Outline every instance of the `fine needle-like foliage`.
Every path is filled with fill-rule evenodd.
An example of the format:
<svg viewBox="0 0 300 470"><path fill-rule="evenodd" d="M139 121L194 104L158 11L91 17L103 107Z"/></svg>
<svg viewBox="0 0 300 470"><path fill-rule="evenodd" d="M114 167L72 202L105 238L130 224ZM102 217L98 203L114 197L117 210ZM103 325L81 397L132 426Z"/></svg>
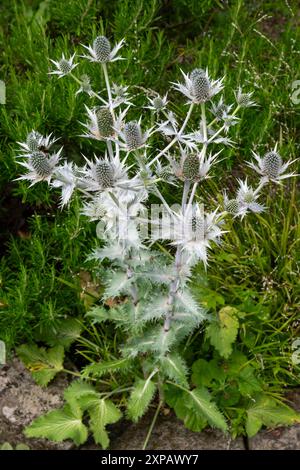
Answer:
<svg viewBox="0 0 300 470"><path fill-rule="evenodd" d="M296 175L288 170L293 161L283 161L276 146L261 157L256 154L247 164L259 176L256 186L249 185L247 177L238 180L238 191L231 200L224 189L219 198L221 204L203 198L202 191L206 181L214 175L215 168L226 156L226 146L232 146L231 130L237 123L239 110L255 105L251 94L238 89L235 94L235 103L226 104L221 94L227 78L214 79L207 70L196 68L189 73L182 71L180 82L172 83L165 97L146 90L147 107L133 106L134 98L127 86L111 83L109 73L111 63L122 59L123 40L113 47L106 36L97 36L89 46L84 46L81 57L89 61L102 72L106 93L95 91L88 75L80 75L80 66L75 54L52 62L55 67L50 73L64 80L71 79L78 83L78 92L97 100L97 106L84 105L82 123L82 137L103 144L103 150L82 157L82 166L70 161L58 139L51 135L43 136L34 129L20 145L17 161L25 170L19 178L34 184L43 182L61 193L61 208L71 205L75 191L82 197L82 214L91 221L97 221L97 236L101 241L89 258L106 267L100 272L104 284L103 305L94 307L88 314L95 325L112 323L122 334L123 341L118 346L119 357L111 361L90 364L82 371L82 379L96 382L102 376L135 368L137 375L135 382L110 392L101 390L101 384L92 387L81 381L67 392L65 407L36 420L27 430L27 436L41 436L56 440L72 438L77 445L85 441L87 432L84 416L89 415L89 427L97 443L107 448L109 442L105 426L118 420L122 416L110 397L111 393L126 393L127 416L136 422L145 413L158 394L159 406L166 401L190 429L201 430L206 424L226 431L228 426L225 418L214 402L206 383L194 377L195 388L189 386L189 371L182 351L184 342L202 323L211 321L209 314L193 297L190 284L194 268L202 262L207 270L211 249L219 250L223 234L229 230L228 219L242 219L249 213L261 213L267 209L262 203L263 193L267 186ZM226 359L231 355L239 324L235 308L221 309L218 323L212 321L207 330L207 336L218 352ZM259 403L248 410L248 426L250 435L267 420L261 420ZM176 114L171 100L176 91L183 96L183 105L187 111L183 120ZM63 366L56 367L56 359L38 378L44 384ZM163 196L167 185L181 195L178 204L172 205ZM196 128L191 127L190 119L194 112L200 117ZM260 388L253 380L251 389L244 394L257 393ZM30 353L24 349L20 352L29 363ZM35 356L41 355L47 363L47 353L35 351ZM291 411L289 422L297 420L297 415ZM151 127L144 126L150 112ZM170 248L169 252L162 247L167 244ZM273 402L270 407L278 412Z"/></svg>

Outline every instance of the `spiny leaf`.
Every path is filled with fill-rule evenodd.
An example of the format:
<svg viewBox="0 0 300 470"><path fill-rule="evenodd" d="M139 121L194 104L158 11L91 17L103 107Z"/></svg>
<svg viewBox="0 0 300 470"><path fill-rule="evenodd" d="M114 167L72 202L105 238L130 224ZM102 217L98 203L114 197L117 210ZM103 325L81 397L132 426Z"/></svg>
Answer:
<svg viewBox="0 0 300 470"><path fill-rule="evenodd" d="M93 376L100 377L111 372L114 372L122 370L127 370L130 366L132 362L129 358L120 358L120 359L109 361L103 361L98 363L94 363L89 365L84 368L82 372L83 376L88 376L92 375Z"/></svg>
<svg viewBox="0 0 300 470"><path fill-rule="evenodd" d="M150 378L146 379L148 380L138 379L134 386L129 399L127 411L128 411L128 415L132 420L136 422L146 411L149 405L152 400L156 390L156 385L152 382Z"/></svg>
<svg viewBox="0 0 300 470"><path fill-rule="evenodd" d="M37 383L42 386L46 386L55 376L59 372L63 370L64 348L59 345L47 350L44 348L39 348L35 345L22 345L17 350L19 356L31 373Z"/></svg>
<svg viewBox="0 0 300 470"><path fill-rule="evenodd" d="M82 444L87 440L88 432L86 427L82 421L82 412L79 406L66 404L62 409L52 411L47 414L36 419L25 430L26 437L42 438L46 438L57 442L69 439L73 440L76 445Z"/></svg>
<svg viewBox="0 0 300 470"><path fill-rule="evenodd" d="M106 281L106 288L102 298L106 298L115 297L121 294L127 293L129 288L134 280L132 278L128 278L126 273L121 271L119 272L114 272L112 273L110 278Z"/></svg>
<svg viewBox="0 0 300 470"><path fill-rule="evenodd" d="M65 389L64 394L64 398L69 404L73 404L75 400L76 401L77 401L81 407L82 409L82 398L89 397L98 397L98 393L94 388L93 386L86 382L79 380L75 380Z"/></svg>
<svg viewBox="0 0 300 470"><path fill-rule="evenodd" d="M200 387L188 392L192 400L190 403L194 411L206 418L208 422L212 427L216 427L224 431L228 430L227 429L227 425L223 415L218 409L216 405L211 401L211 397L208 391L204 387Z"/></svg>
<svg viewBox="0 0 300 470"><path fill-rule="evenodd" d="M237 336L239 326L239 322L237 316L236 317L237 310L232 307L228 306L223 308L219 311L219 322L212 322L207 328L206 332L209 339L211 343L216 349L223 357L228 358L232 352L232 346Z"/></svg>
<svg viewBox="0 0 300 470"><path fill-rule="evenodd" d="M161 371L170 379L188 388L187 375L187 367L182 357L177 353L173 353L166 356L161 356L160 361Z"/></svg>

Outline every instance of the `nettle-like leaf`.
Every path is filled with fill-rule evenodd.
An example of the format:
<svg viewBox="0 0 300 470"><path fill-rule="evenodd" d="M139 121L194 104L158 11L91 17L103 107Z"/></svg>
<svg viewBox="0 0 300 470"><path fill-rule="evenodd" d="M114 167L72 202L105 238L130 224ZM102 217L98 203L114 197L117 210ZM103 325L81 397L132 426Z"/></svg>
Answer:
<svg viewBox="0 0 300 470"><path fill-rule="evenodd" d="M177 417L182 420L186 428L187 428L194 432L199 432L203 430L207 425L207 421L203 415L198 413L195 413L194 409L190 405L189 401L185 392L171 385L167 385L165 388L165 396L167 404L174 410Z"/></svg>
<svg viewBox="0 0 300 470"><path fill-rule="evenodd" d="M83 413L79 406L75 403L71 404L73 405L67 404L61 409L52 411L43 416L36 418L25 430L26 437L35 438L46 438L58 442L68 439L73 440L76 445L82 444L87 440L88 434L87 428L82 421Z"/></svg>
<svg viewBox="0 0 300 470"><path fill-rule="evenodd" d="M115 372L120 372L118 371L124 372L128 370L132 364L132 360L129 358L121 358L116 360L108 361L104 361L96 363L93 363L85 367L82 372L83 377L87 377L91 376L96 377L101 377L104 375Z"/></svg>
<svg viewBox="0 0 300 470"><path fill-rule="evenodd" d="M237 316L237 309L229 306L223 308L219 311L218 320L211 323L206 329L206 333L211 343L215 348L223 357L228 358L232 352L232 345L236 339L238 332L239 326L239 322Z"/></svg>
<svg viewBox="0 0 300 470"><path fill-rule="evenodd" d="M35 345L21 345L17 350L19 356L31 373L35 381L41 386L46 386L56 375L58 373L63 370L64 352L63 346L56 346L47 350L44 348L40 348Z"/></svg>
<svg viewBox="0 0 300 470"><path fill-rule="evenodd" d="M172 353L159 358L160 369L163 374L170 379L184 386L184 387L188 387L188 383L187 379L188 371L186 364L184 360L179 353Z"/></svg>
<svg viewBox="0 0 300 470"><path fill-rule="evenodd" d="M174 386L170 385L166 387L166 400L169 406L173 407L177 416L184 421L185 426L194 431L199 431L203 429L208 422L213 427L220 429L225 432L227 429L227 424L224 417L217 407L215 403L213 403L210 395L207 389L203 387L198 387L192 390L177 390Z"/></svg>
<svg viewBox="0 0 300 470"><path fill-rule="evenodd" d="M270 427L281 425L291 425L296 423L300 423L300 414L285 404L267 395L257 395L255 402L250 405L247 411L246 430L248 436L252 437L260 430L263 425Z"/></svg>
<svg viewBox="0 0 300 470"><path fill-rule="evenodd" d="M127 409L128 416L134 421L137 422L140 417L144 415L147 410L149 405L153 398L156 391L156 385L151 379L150 375L149 378L145 380L141 379L138 379L135 384L132 391L128 402Z"/></svg>
<svg viewBox="0 0 300 470"><path fill-rule="evenodd" d="M105 428L106 425L115 423L121 419L122 415L120 410L116 407L112 401L105 399L96 399L89 405L88 411L90 418L89 424L94 438L95 442L101 445L103 449L107 448L109 444L109 437L107 432Z"/></svg>

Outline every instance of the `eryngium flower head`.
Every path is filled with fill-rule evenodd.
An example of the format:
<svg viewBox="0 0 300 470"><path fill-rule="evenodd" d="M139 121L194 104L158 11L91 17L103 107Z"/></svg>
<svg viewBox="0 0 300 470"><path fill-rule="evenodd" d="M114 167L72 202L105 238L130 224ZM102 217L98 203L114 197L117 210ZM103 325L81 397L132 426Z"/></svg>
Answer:
<svg viewBox="0 0 300 470"><path fill-rule="evenodd" d="M179 246L182 252L186 253L189 256L187 262L192 264L200 260L207 266L207 252L210 247L211 242L218 242L224 232L220 227L223 214L219 214L215 211L211 213L205 213L200 206L196 204L183 212L173 212L172 216L168 211L163 216L160 223L159 230L154 230L153 234L154 238L169 239L172 245Z"/></svg>
<svg viewBox="0 0 300 470"><path fill-rule="evenodd" d="M111 111L107 108L101 108L96 111L98 129L101 137L107 138L112 136L114 133L114 122L113 117Z"/></svg>
<svg viewBox="0 0 300 470"><path fill-rule="evenodd" d="M196 181L199 177L199 169L200 163L199 156L196 154L190 154L189 156L188 154L184 161L182 171L183 177L187 180L192 181Z"/></svg>
<svg viewBox="0 0 300 470"><path fill-rule="evenodd" d="M74 64L73 61L76 54L74 52L73 56L68 59L65 58L64 54L62 54L62 58L58 61L55 61L51 59L49 60L56 66L56 70L49 72L49 74L58 75L59 79L66 75L70 73L78 64Z"/></svg>
<svg viewBox="0 0 300 470"><path fill-rule="evenodd" d="M22 166L28 170L28 172L17 179L18 180L27 180L31 181L31 185L41 181L46 181L49 183L54 172L55 168L59 161L62 148L57 152L49 156L46 153L39 151L32 152L31 154L24 155L27 159L27 161L17 162Z"/></svg>
<svg viewBox="0 0 300 470"><path fill-rule="evenodd" d="M213 164L217 163L217 158L221 151L220 151L215 154L211 154L207 155L203 152L195 153L189 153L181 152L181 159L180 163L174 160L167 155L167 157L172 165L175 176L184 181L198 182L206 178L210 178L208 174Z"/></svg>
<svg viewBox="0 0 300 470"><path fill-rule="evenodd" d="M262 182L267 182L272 181L278 183L282 180L293 176L297 176L294 172L286 174L284 174L288 167L298 159L287 161L284 165L280 155L277 151L277 146L275 146L274 150L266 153L262 158L254 152L252 152L257 163L257 166L252 162L247 162L248 166L249 166L262 176Z"/></svg>
<svg viewBox="0 0 300 470"><path fill-rule="evenodd" d="M159 95L152 99L148 98L149 104L150 105L145 107L151 110L158 112L158 111L162 111L166 106L168 102L167 99L167 94L163 97L159 96Z"/></svg>
<svg viewBox="0 0 300 470"><path fill-rule="evenodd" d="M123 131L119 131L119 135L122 140L119 142L121 150L132 151L136 150L145 146L152 129L145 131L147 132L142 132L141 125L141 119L138 121L131 121L125 124Z"/></svg>
<svg viewBox="0 0 300 470"><path fill-rule="evenodd" d="M112 62L121 59L121 57L117 57L117 53L121 48L124 42L123 38L111 51L111 45L108 39L104 36L98 36L94 41L92 46L86 46L82 45L89 53L89 55L83 55L82 57L86 58L92 62L96 62L103 63Z"/></svg>
<svg viewBox="0 0 300 470"><path fill-rule="evenodd" d="M45 137L37 131L33 130L27 135L26 142L18 142L19 146L20 144L22 154L19 155L19 157L30 156L32 152L41 151L48 153L51 147L58 139L52 137L52 133Z"/></svg>
<svg viewBox="0 0 300 470"><path fill-rule="evenodd" d="M115 125L112 114L108 108L100 108L92 110L85 106L88 115L89 121L88 123L82 125L89 131L82 135L85 137L92 138L98 140L113 140L115 133Z"/></svg>
<svg viewBox="0 0 300 470"><path fill-rule="evenodd" d="M264 206L256 202L256 201L259 196L258 190L253 190L252 186L248 186L247 179L243 182L242 180L238 180L239 186L236 199L238 203L238 210L236 213L237 216L241 216L243 218L247 213L249 211L256 213L259 213L265 210Z"/></svg>
<svg viewBox="0 0 300 470"><path fill-rule="evenodd" d="M198 104L205 102L209 100L220 91L222 90L223 86L222 82L224 78L217 80L213 80L209 77L208 72L201 69L194 69L190 74L186 74L182 71L184 79L184 84L178 82L174 83L173 81L174 88L183 94L188 98L188 102Z"/></svg>
<svg viewBox="0 0 300 470"><path fill-rule="evenodd" d="M141 127L137 121L131 121L127 123L126 123L124 127L124 133L126 144L128 148L128 150L134 150L140 148L143 144L143 139L142 134Z"/></svg>
<svg viewBox="0 0 300 470"><path fill-rule="evenodd" d="M102 188L105 189L109 187L112 187L114 183L114 170L112 166L108 161L104 160L99 160L95 166L95 173L98 181Z"/></svg>
<svg viewBox="0 0 300 470"><path fill-rule="evenodd" d="M224 201L224 210L233 215L235 215L238 213L239 209L239 203L237 199L228 199Z"/></svg>
<svg viewBox="0 0 300 470"><path fill-rule="evenodd" d="M257 104L255 102L251 100L251 98L253 94L253 92L245 93L243 93L241 88L240 86L236 92L234 92L237 104L241 107L249 107L254 106Z"/></svg>

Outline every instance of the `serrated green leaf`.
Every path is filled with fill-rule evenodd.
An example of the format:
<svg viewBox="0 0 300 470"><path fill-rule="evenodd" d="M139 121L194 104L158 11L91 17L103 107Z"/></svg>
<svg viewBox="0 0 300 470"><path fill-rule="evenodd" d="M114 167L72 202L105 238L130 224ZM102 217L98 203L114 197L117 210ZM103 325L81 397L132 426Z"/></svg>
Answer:
<svg viewBox="0 0 300 470"><path fill-rule="evenodd" d="M117 422L121 418L122 414L112 401L103 399L95 399L89 408L90 423L90 428L93 433L94 438L95 442L101 445L103 449L107 448L109 444L109 437L105 427L107 424L111 424Z"/></svg>
<svg viewBox="0 0 300 470"><path fill-rule="evenodd" d="M98 392L94 388L94 387L86 382L79 380L75 380L65 389L64 394L64 400L70 404L74 404L74 401L79 403L81 409L84 409L82 400L87 397L98 397Z"/></svg>
<svg viewBox="0 0 300 470"><path fill-rule="evenodd" d="M188 388L187 373L187 367L185 362L181 356L177 353L173 353L166 356L162 356L159 361L161 370L168 378Z"/></svg>
<svg viewBox="0 0 300 470"><path fill-rule="evenodd" d="M88 431L82 420L82 412L79 406L66 404L62 409L52 411L34 420L25 430L26 437L43 438L58 442L68 439L73 440L76 445L83 444L87 439L88 435Z"/></svg>
<svg viewBox="0 0 300 470"><path fill-rule="evenodd" d="M227 429L227 425L224 417L215 404L211 401L211 397L207 389L203 387L194 389L188 392L192 400L192 406L193 410L203 416L208 422L211 426L220 429L225 432Z"/></svg>
<svg viewBox="0 0 300 470"><path fill-rule="evenodd" d="M35 345L22 345L17 350L18 355L32 374L35 381L41 386L45 386L55 377L57 373L63 370L64 352L64 348L59 345L47 350L44 348L39 348Z"/></svg>
<svg viewBox="0 0 300 470"><path fill-rule="evenodd" d="M184 425L189 429L194 432L199 432L203 430L207 425L207 421L202 414L196 413L193 408L189 406L189 398L186 392L175 387L171 385L168 385L164 387L165 392L165 396L167 404L174 409L176 416L183 421Z"/></svg>
<svg viewBox="0 0 300 470"><path fill-rule="evenodd" d="M264 425L268 427L273 427L279 425L291 425L300 422L300 414L285 404L267 395L261 395L256 397L255 403L250 406L247 411L246 430L248 436L253 437L260 429Z"/></svg>
<svg viewBox="0 0 300 470"><path fill-rule="evenodd" d="M222 357L228 358L232 352L232 346L237 336L239 326L239 322L236 314L237 310L232 307L228 306L223 308L219 311L219 320L208 325L206 332L209 339L211 343L220 354Z"/></svg>
<svg viewBox="0 0 300 470"><path fill-rule="evenodd" d="M133 421L137 422L140 417L147 411L148 407L154 396L156 389L155 383L151 381L150 376L147 380L139 379L137 380L134 386L129 399L127 409L128 415Z"/></svg>
<svg viewBox="0 0 300 470"><path fill-rule="evenodd" d="M217 361L214 359L210 361L207 361L203 359L199 359L193 363L192 368L192 383L197 386L202 386L209 387L213 381L219 382L223 382L225 379L225 374L223 368L219 367Z"/></svg>
<svg viewBox="0 0 300 470"><path fill-rule="evenodd" d="M94 363L87 366L83 369L82 374L85 377L90 376L101 377L106 374L122 370L123 371L127 370L130 366L133 361L129 358L121 358L116 360L108 361L103 361L98 363Z"/></svg>

